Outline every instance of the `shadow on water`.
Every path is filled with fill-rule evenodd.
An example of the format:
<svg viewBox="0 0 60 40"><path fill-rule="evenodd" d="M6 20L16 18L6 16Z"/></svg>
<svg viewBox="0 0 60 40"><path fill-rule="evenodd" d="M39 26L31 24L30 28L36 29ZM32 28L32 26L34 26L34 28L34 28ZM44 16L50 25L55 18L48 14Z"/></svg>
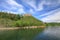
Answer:
<svg viewBox="0 0 60 40"><path fill-rule="evenodd" d="M0 40L18 40L19 38L19 29L15 30L0 30Z"/></svg>
<svg viewBox="0 0 60 40"><path fill-rule="evenodd" d="M41 29L39 28L35 29L22 29L10 30L0 30L0 40L31 40L39 33L43 31L42 27Z"/></svg>
<svg viewBox="0 0 60 40"><path fill-rule="evenodd" d="M48 28L44 28L46 29L41 33L37 35L34 39L35 40L60 40L60 27L46 27Z"/></svg>

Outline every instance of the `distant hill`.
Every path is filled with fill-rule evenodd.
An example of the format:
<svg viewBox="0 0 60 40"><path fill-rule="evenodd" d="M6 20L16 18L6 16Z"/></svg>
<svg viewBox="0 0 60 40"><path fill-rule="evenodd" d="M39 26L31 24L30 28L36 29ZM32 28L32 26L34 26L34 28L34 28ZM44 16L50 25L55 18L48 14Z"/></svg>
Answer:
<svg viewBox="0 0 60 40"><path fill-rule="evenodd" d="M30 14L24 14L24 16L19 14L15 14L4 12L0 12L0 26L2 27L6 26L4 27L19 27L32 26L40 26L45 25L41 22L43 21L38 20L35 18Z"/></svg>

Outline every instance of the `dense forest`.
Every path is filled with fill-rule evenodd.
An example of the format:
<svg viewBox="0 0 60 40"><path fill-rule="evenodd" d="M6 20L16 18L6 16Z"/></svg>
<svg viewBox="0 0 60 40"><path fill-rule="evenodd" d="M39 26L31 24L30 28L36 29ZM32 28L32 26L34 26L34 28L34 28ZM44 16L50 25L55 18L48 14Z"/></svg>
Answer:
<svg viewBox="0 0 60 40"><path fill-rule="evenodd" d="M31 15L32 16L25 16L18 14L9 13L5 12L0 12L0 27L19 27L32 26L42 26L43 25L42 21L38 20Z"/></svg>

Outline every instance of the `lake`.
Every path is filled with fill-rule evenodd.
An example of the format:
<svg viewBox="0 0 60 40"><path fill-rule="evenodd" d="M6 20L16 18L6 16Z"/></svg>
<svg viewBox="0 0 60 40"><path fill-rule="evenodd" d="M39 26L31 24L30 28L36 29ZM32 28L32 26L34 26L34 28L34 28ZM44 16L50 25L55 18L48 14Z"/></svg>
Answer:
<svg viewBox="0 0 60 40"><path fill-rule="evenodd" d="M37 35L34 40L60 40L60 27L56 27L58 26L54 27L49 27L45 28L43 32Z"/></svg>
<svg viewBox="0 0 60 40"><path fill-rule="evenodd" d="M60 40L60 27L45 27L47 28L42 29L44 28L40 28L30 29L23 29L11 30L0 30L0 40Z"/></svg>
<svg viewBox="0 0 60 40"><path fill-rule="evenodd" d="M36 28L32 29L22 29L10 30L0 30L0 40L33 40L36 35L37 37L37 34L41 33L43 30L43 28Z"/></svg>

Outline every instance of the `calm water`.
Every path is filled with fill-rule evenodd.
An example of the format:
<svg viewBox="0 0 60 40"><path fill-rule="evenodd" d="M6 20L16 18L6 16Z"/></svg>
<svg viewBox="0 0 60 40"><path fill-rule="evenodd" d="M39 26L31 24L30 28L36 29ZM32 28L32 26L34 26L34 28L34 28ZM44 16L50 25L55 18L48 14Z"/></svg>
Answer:
<svg viewBox="0 0 60 40"><path fill-rule="evenodd" d="M60 40L60 27L49 27L45 28L42 32L42 29L38 28L40 29L31 29L25 30L27 29L15 30L7 30L1 31L0 29L0 40Z"/></svg>
<svg viewBox="0 0 60 40"><path fill-rule="evenodd" d="M36 29L23 29L11 30L2 30L4 31L0 30L0 40L33 40L34 37L39 33L43 31L43 29L38 28Z"/></svg>
<svg viewBox="0 0 60 40"><path fill-rule="evenodd" d="M34 40L60 40L60 27L49 27L47 28L41 33L36 36Z"/></svg>

